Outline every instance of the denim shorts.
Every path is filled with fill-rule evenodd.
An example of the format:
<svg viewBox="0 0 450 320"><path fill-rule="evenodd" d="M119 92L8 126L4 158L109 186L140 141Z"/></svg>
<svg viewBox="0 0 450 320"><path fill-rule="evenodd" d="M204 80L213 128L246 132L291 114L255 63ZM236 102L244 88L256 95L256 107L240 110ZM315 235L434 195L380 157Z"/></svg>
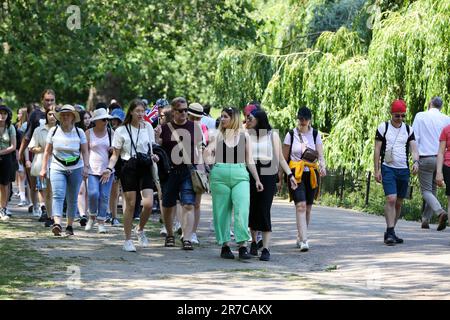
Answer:
<svg viewBox="0 0 450 320"><path fill-rule="evenodd" d="M397 197L402 199L406 198L409 184L410 174L410 170L407 168L402 169L392 168L384 165L383 164L381 168L382 180L383 188L386 196L391 195L397 195Z"/></svg>
<svg viewBox="0 0 450 320"><path fill-rule="evenodd" d="M178 199L180 200L181 205L194 205L196 200L196 195L194 191L192 183L190 170L185 166L172 170L169 175L168 180L164 183L163 188L163 194L162 205L167 208L175 206Z"/></svg>

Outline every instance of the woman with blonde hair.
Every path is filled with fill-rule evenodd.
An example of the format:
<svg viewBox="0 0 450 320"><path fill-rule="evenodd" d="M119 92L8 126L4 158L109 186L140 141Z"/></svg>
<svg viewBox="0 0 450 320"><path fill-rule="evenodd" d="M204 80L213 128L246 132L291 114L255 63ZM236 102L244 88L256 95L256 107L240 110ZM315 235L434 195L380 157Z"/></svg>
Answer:
<svg viewBox="0 0 450 320"><path fill-rule="evenodd" d="M250 259L251 257L247 249L246 243L250 236L248 229L250 198L250 182L248 169L254 178L257 191L263 191L264 188L259 178L253 159L249 135L243 131L238 109L231 107L227 107L222 110L217 139L206 149L206 162L214 165L211 171L210 177L215 233L217 242L222 246L221 257L225 259L234 259L234 255L229 246L230 239L230 226L232 214L234 210L234 229L235 239L239 247L239 259Z"/></svg>

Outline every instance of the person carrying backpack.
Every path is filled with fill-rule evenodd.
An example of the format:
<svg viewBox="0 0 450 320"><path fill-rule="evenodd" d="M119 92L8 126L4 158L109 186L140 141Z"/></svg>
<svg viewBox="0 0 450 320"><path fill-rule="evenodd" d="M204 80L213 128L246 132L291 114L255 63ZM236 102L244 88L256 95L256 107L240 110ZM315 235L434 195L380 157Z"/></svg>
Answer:
<svg viewBox="0 0 450 320"><path fill-rule="evenodd" d="M53 193L52 212L54 220L52 231L55 236L60 236L62 231L61 223L63 212L64 198L67 202L67 224L65 232L67 236L73 235L73 226L74 219L77 209L77 198L80 188L82 180L87 178L89 170L89 160L88 147L85 133L80 129L75 127L75 123L80 121L79 114L72 105L64 105L56 115L56 117L60 124L50 129L48 133L40 175L42 179L46 178L48 161L51 155L52 157L50 168L50 179Z"/></svg>
<svg viewBox="0 0 450 320"><path fill-rule="evenodd" d="M407 196L410 174L408 159L409 149L412 153L413 161L412 173L417 174L419 167L419 156L415 139L413 128L403 122L406 116L406 103L402 100L395 100L391 105L391 120L380 124L377 129L375 139L374 162L374 168L375 178L378 183L382 183L386 198L386 202L384 214L386 219L387 227L384 237L384 243L389 246L397 244L403 243L403 239L397 237L394 229L400 216L403 199Z"/></svg>
<svg viewBox="0 0 450 320"><path fill-rule="evenodd" d="M311 127L312 112L308 107L303 107L299 109L297 116L298 120L297 127L287 133L284 140L283 150L283 154L290 167L298 185L294 191L289 184L290 201L294 201L296 209L296 218L298 235L296 243L301 252L305 252L309 250L309 245L307 231L310 222L312 206L315 198L319 195L319 178L326 176L326 171L325 160L323 154L323 146L320 134L317 130Z"/></svg>

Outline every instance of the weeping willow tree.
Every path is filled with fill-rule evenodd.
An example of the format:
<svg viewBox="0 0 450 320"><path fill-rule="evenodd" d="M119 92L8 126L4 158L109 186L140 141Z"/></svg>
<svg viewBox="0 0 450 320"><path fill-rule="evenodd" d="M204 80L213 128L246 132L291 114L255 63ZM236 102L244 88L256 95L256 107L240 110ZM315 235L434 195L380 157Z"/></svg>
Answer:
<svg viewBox="0 0 450 320"><path fill-rule="evenodd" d="M377 20L370 44L361 39L358 33L343 27L335 32L323 32L312 47L300 52L292 52L282 55L263 55L250 51L228 51L221 55L216 75L215 92L216 100L242 106L250 99L261 99L268 112L274 126L284 132L295 125L295 114L299 107L306 105L312 109L314 116L313 123L325 136L325 151L329 167L350 169L354 171L370 170L372 166L373 144L375 130L379 123L389 118L389 106L392 100L402 97L407 103L409 108L407 121L411 123L415 114L426 107L432 96L439 95L447 102L444 112L448 110L450 83L450 1L428 0L414 1L397 12L383 12L383 19Z"/></svg>

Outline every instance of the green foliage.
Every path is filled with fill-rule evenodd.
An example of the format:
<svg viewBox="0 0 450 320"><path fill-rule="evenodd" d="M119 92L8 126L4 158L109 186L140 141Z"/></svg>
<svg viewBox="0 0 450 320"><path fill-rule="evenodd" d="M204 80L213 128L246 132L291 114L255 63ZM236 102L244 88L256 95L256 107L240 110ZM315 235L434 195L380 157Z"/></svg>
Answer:
<svg viewBox="0 0 450 320"><path fill-rule="evenodd" d="M143 95L155 98L165 95L169 97L183 94L192 99L206 99L214 74L215 57L220 50L228 46L246 48L248 41L255 38L258 23L249 18L249 13L254 9L248 0L201 0L133 1L117 0L111 1L86 0L82 1L41 1L37 2L15 1L0 1L0 44L6 43L9 49L0 51L0 90L16 95L20 103L36 100L44 88L51 87L56 90L59 101L86 101L90 86L99 88L110 86L116 99L128 100L138 95ZM80 6L81 29L69 30L66 23L70 16L66 11L71 4Z"/></svg>

